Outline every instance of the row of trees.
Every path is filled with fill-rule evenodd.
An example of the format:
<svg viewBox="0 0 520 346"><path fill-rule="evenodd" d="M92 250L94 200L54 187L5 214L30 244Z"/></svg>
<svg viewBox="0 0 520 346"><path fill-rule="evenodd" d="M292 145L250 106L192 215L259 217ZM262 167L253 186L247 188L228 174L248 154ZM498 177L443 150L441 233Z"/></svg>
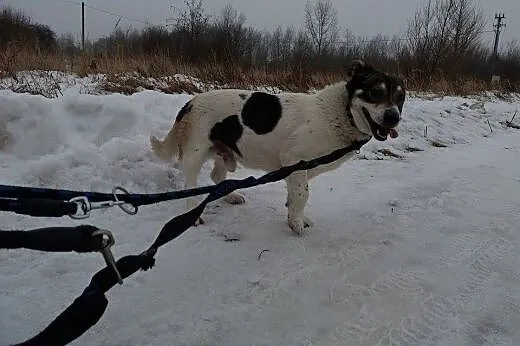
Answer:
<svg viewBox="0 0 520 346"><path fill-rule="evenodd" d="M299 28L292 26L285 27L279 26L268 32L258 30L246 24L246 17L231 6L225 6L217 17L211 17L205 11L203 0L184 0L184 7L171 26L150 26L141 30L129 29L117 29L106 37L87 43L88 50L100 57L105 56L159 55L188 64L216 64L274 71L337 71L343 67L346 61L361 57L375 64L411 77L426 80L441 77L450 79L467 78L483 78L489 81L491 52L488 43L483 43L484 35L492 29L474 0L427 0L423 6L417 9L414 17L409 20L408 29L405 37L388 37L381 35L370 38L359 37L340 25L337 12L330 0L308 0L303 17L303 25ZM510 42L502 52L499 67L502 76L514 82L520 81L520 46L515 42ZM58 38L47 27L48 39L40 35L36 41L39 46L52 46L61 52L76 54L78 49L71 35ZM32 24L14 11L3 10L8 19L17 23L23 22L26 28L46 28ZM17 38L14 27L4 31L0 17L0 37Z"/></svg>
<svg viewBox="0 0 520 346"><path fill-rule="evenodd" d="M147 28L141 31L133 30L117 30L107 37L93 43L92 50L100 54L129 53L136 52L147 54L162 52L173 57L179 57L189 63L202 63L206 62L232 64L247 68L253 67L275 70L305 69L311 71L337 71L350 59L362 57L376 65L383 66L397 72L425 80L441 77L454 79L468 77L489 79L491 51L487 43L483 44L483 39L492 29L474 0L427 0L424 5L416 10L414 17L410 19L405 37L388 37L381 35L371 38L357 37L348 29L341 27L336 10L330 0L307 0L302 28L278 26L271 32L260 31L246 25L246 17L228 5L221 12L219 16L212 18L205 12L203 0L185 0L183 9L170 30L159 26ZM515 42L510 42L502 53L499 67L503 76L514 81L520 81L520 46Z"/></svg>
<svg viewBox="0 0 520 346"><path fill-rule="evenodd" d="M15 10L9 7L4 7L0 9L0 49L4 50L10 45L17 45L21 44L30 45L38 49L47 50L54 48L56 44L56 34L47 26L32 22L30 18L21 11Z"/></svg>

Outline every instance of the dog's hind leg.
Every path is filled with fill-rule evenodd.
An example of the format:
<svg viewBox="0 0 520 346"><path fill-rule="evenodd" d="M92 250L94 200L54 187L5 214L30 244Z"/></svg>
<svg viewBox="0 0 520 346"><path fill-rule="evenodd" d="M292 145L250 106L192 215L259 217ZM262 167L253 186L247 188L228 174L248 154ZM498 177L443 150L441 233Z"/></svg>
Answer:
<svg viewBox="0 0 520 346"><path fill-rule="evenodd" d="M197 186L197 180L201 169L204 163L207 158L205 153L201 151L190 150L189 152L185 153L182 160L181 165L182 170L185 176L185 181L184 188L187 189L193 188ZM188 211L196 207L201 200L202 199L198 196L186 198L186 207ZM195 224L196 226L205 222L200 217Z"/></svg>
<svg viewBox="0 0 520 346"><path fill-rule="evenodd" d="M214 183L217 184L226 179L228 168L224 159L220 156L215 155L215 159L213 168L211 172L211 178ZM237 192L232 192L223 198L225 201L231 204L241 204L245 203L245 197L241 194Z"/></svg>

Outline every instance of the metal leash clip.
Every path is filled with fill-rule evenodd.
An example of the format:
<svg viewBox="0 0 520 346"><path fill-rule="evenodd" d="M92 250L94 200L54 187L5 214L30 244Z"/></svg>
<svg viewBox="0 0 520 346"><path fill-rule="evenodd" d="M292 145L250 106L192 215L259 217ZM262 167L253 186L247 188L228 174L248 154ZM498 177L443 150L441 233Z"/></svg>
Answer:
<svg viewBox="0 0 520 346"><path fill-rule="evenodd" d="M85 219L89 217L90 215L91 208L91 204L87 197L83 196L78 196L80 197L75 197L69 200L69 202L76 203L77 205L77 210L75 214L69 214L69 216L73 219Z"/></svg>
<svg viewBox="0 0 520 346"><path fill-rule="evenodd" d="M77 213L68 215L73 219L85 219L89 217L92 210L110 208L115 206L119 206L124 212L130 215L135 215L138 211L138 207L124 201L119 200L117 196L117 190L121 191L128 195L129 193L127 190L120 186L116 186L112 191L113 197L114 195L114 200L103 201L99 202L90 202L88 198L84 196L74 197L69 201L77 204L78 206ZM130 205L131 207L126 206Z"/></svg>
<svg viewBox="0 0 520 346"><path fill-rule="evenodd" d="M115 205L119 206L121 210L130 215L134 215L137 214L138 210L138 206L134 206L133 204L122 201L119 200L117 196L117 190L121 191L127 195L129 195L129 192L121 186L117 186L113 188L112 193L114 197L114 201L109 201L112 202L114 206ZM132 208L127 207L126 205L130 205Z"/></svg>
<svg viewBox="0 0 520 346"><path fill-rule="evenodd" d="M92 236L101 236L102 238L101 243L102 241L102 248L98 251L102 254L107 266L111 268L115 273L117 277L119 284L123 284L122 276L121 275L117 268L117 266L111 250L111 246L115 244L114 238L111 232L107 230L98 230L94 232L93 231Z"/></svg>

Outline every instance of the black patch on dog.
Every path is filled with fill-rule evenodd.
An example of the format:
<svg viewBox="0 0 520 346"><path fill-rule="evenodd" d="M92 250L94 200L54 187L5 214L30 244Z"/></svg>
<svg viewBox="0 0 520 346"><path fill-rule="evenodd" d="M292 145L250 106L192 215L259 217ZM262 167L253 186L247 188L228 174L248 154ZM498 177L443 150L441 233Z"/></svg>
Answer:
<svg viewBox="0 0 520 346"><path fill-rule="evenodd" d="M244 93L240 93L239 96L242 100L246 100L248 96L248 95Z"/></svg>
<svg viewBox="0 0 520 346"><path fill-rule="evenodd" d="M239 121L238 115L232 115L219 122L214 125L210 131L209 139L213 142L216 143L220 142L235 152L240 156L243 156L237 146L237 142L241 137L243 133L243 128Z"/></svg>
<svg viewBox="0 0 520 346"><path fill-rule="evenodd" d="M282 115L282 106L278 97L274 95L262 92L254 92L245 103L242 109L241 115L243 123L248 127L252 129L256 134L261 135L266 134L274 130Z"/></svg>
<svg viewBox="0 0 520 346"><path fill-rule="evenodd" d="M176 117L176 120L177 122L182 120L191 110L192 109L192 105L191 100L184 104L184 105L178 113Z"/></svg>

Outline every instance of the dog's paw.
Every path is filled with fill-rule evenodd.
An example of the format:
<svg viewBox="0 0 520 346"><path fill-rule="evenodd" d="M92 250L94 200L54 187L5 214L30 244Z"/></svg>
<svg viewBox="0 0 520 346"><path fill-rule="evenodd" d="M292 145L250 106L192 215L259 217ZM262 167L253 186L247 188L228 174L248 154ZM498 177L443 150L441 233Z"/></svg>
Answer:
<svg viewBox="0 0 520 346"><path fill-rule="evenodd" d="M239 204L243 204L246 202L245 197L241 194L236 192L232 192L225 197L225 201L230 204L238 205Z"/></svg>
<svg viewBox="0 0 520 346"><path fill-rule="evenodd" d="M290 227L292 231L298 235L302 235L305 228L308 228L313 226L313 222L307 217L303 217L299 218L289 217L288 220L289 227Z"/></svg>
<svg viewBox="0 0 520 346"><path fill-rule="evenodd" d="M303 219L304 223L304 227L306 228L310 228L314 226L314 224L308 217L304 216Z"/></svg>

